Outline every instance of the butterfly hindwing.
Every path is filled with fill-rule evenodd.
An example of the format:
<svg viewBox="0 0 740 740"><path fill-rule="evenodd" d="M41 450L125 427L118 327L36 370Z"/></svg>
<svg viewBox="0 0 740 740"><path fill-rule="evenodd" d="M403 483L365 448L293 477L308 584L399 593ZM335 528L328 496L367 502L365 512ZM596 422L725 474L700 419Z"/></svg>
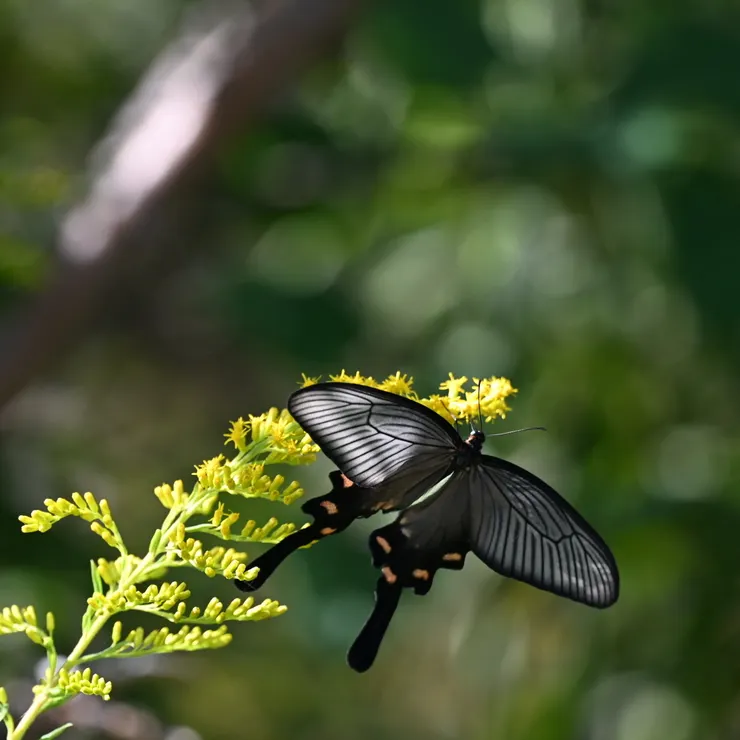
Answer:
<svg viewBox="0 0 740 740"><path fill-rule="evenodd" d="M286 558L298 549L326 537L342 532L357 518L366 518L381 510L395 510L399 504L402 496L411 494L418 497L436 481L436 473L429 482L414 477L410 488L404 476L395 479L389 484L370 489L354 485L348 478L338 471L333 471L329 476L333 489L327 494L310 499L301 506L302 511L315 519L310 525L294 532L259 556L251 566L261 568L257 577L250 581L236 580L235 583L240 590L250 592L259 589Z"/></svg>
<svg viewBox="0 0 740 740"><path fill-rule="evenodd" d="M344 531L358 516L367 516L377 510L376 503L378 492L356 487L338 471L332 471L329 476L333 488L329 493L306 501L302 507L303 511L313 517L314 521L308 526L294 532L272 547L255 560L251 567L259 567L260 571L255 579L248 581L236 580L235 583L240 590L250 592L259 589L286 558L298 549L323 538Z"/></svg>
<svg viewBox="0 0 740 740"><path fill-rule="evenodd" d="M460 484L460 479L466 474L458 472L442 485L440 489L415 505L403 511L393 523L372 532L369 541L374 567L380 568L386 580L414 589L418 595L426 594L431 587L435 573L440 568L459 570L463 567L466 553L470 550L467 537L468 513L468 500L454 496L454 491Z"/></svg>
<svg viewBox="0 0 740 740"><path fill-rule="evenodd" d="M548 485L529 472L511 463L491 456L483 455L480 461L472 467L466 480L467 496L470 502L469 533L471 549L482 561L501 574L593 607L604 608L618 600L619 578L615 560L604 541L573 507Z"/></svg>
<svg viewBox="0 0 740 740"><path fill-rule="evenodd" d="M382 571L375 592L375 607L364 627L350 649L347 657L349 666L360 672L368 669L374 660L404 588L412 588L417 595L426 595L431 588L437 570L441 568L462 570L469 547L465 539L467 527L467 502L457 500L448 494L448 487L460 478L459 472L442 485L440 489L419 503L403 511L394 522L376 530L370 535L369 544L374 566Z"/></svg>

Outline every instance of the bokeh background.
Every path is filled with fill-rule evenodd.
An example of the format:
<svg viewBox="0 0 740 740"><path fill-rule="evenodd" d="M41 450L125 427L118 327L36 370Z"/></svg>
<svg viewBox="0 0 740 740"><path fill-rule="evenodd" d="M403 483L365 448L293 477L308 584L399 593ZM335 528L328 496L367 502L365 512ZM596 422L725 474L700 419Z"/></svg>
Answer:
<svg viewBox="0 0 740 740"><path fill-rule="evenodd" d="M17 518L50 498L88 489L109 500L131 544L143 548L163 513L151 489L161 481L190 477L195 464L220 452L229 420L283 405L302 373L327 375L345 369L381 377L398 370L414 375L419 392L431 394L450 371L469 376L506 375L519 390L511 414L488 431L543 424L550 431L489 440L489 447L548 480L583 512L613 548L622 573L622 597L612 609L598 612L503 579L471 560L462 573L441 573L427 599L406 595L374 668L360 677L345 667L344 654L371 608L374 576L365 547L370 521L289 560L264 591L291 609L275 621L236 625L233 645L221 651L110 665L114 703L81 702L67 737L434 740L700 740L740 738L740 403L740 7L730 0L454 0L373 2L304 69L300 79L280 87L257 123L230 132L195 189L175 204L166 225L142 225L152 259L139 260L84 307L85 324L41 372L28 373L0 415L0 604L21 603L55 611L61 648L74 642L89 587L88 559L105 555L103 544L78 521L63 522L46 535L20 535ZM60 225L96 177L89 156L151 63L181 32L194 2L136 0L0 0L0 320L10 333L59 269ZM40 653L26 639L0 639L0 680L23 706ZM233 598L231 585L194 576L195 599ZM294 471L313 497L325 489L328 463ZM249 513L302 522L300 511L260 502ZM0 376L14 358L14 343L0 344Z"/></svg>

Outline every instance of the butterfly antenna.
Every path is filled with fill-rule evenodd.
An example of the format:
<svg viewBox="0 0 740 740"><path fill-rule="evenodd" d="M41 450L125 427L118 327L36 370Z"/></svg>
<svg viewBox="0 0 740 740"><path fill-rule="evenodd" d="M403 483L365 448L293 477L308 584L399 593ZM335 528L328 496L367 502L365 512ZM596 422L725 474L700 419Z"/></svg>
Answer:
<svg viewBox="0 0 740 740"><path fill-rule="evenodd" d="M449 415L453 420L455 427L456 431L457 430L458 424L458 418L454 415L452 413L449 408L444 402L445 401L441 401L442 406L443 406Z"/></svg>
<svg viewBox="0 0 740 740"><path fill-rule="evenodd" d="M483 427L483 423L481 406L480 391L482 380L483 379L479 379L477 385L477 394L478 410L479 426L478 430L482 431Z"/></svg>
<svg viewBox="0 0 740 740"><path fill-rule="evenodd" d="M493 437L504 436L518 433L522 432L539 430L540 431L547 431L545 427L528 427L497 433L493 433L486 436Z"/></svg>

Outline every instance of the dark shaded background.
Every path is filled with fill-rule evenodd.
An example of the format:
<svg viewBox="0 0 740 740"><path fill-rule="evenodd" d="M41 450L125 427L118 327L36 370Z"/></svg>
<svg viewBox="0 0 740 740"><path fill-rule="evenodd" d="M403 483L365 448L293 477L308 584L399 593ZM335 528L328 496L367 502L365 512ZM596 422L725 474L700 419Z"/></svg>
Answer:
<svg viewBox="0 0 740 740"><path fill-rule="evenodd" d="M421 393L432 393L447 374L507 375L520 390L499 430L541 423L550 433L505 437L490 448L532 469L577 505L613 547L623 576L621 600L601 613L497 577L472 561L461 574L442 574L428 599L405 598L373 671L358 677L344 665L344 654L370 608L373 579L365 544L369 523L293 557L264 592L290 605L288 615L267 623L236 625L234 644L223 651L111 665L100 671L114 680L118 715L99 715L95 701L79 703L75 717L110 730L71 730L67 737L153 737L202 738L472 740L682 740L740 738L740 510L737 496L740 370L740 9L730 1L488 0L397 0L370 5L349 33L290 90L280 90L269 115L224 144L213 174L175 207L168 233L175 247L138 265L89 307L86 327L43 376L31 376L0 417L0 601L55 610L61 649L74 643L89 586L87 560L106 555L105 546L78 521L65 522L46 535L20 535L17 516L76 489L108 498L130 543L143 548L163 513L151 489L161 481L190 476L194 464L219 452L230 419L283 404L301 374L411 372ZM7 327L49 280L60 218L84 191L88 153L159 50L176 35L189 4L182 0L58 1L0 0L0 317ZM0 679L22 704L38 650L22 637L0 639ZM196 598L234 597L230 584L193 577ZM324 460L298 474L313 496L322 491L329 467ZM256 514L300 518L300 512L254 504ZM12 345L0 345L0 366L11 361Z"/></svg>

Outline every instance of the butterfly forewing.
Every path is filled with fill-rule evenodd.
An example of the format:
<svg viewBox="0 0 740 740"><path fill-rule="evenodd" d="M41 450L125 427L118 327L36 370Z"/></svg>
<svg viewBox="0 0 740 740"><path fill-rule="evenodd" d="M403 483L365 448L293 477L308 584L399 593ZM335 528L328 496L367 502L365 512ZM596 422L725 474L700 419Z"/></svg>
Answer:
<svg viewBox="0 0 740 740"><path fill-rule="evenodd" d="M428 478L441 479L450 467L457 451L463 443L453 427L437 414L419 404L392 393L365 386L345 383L327 383L310 386L295 392L288 402L289 411L340 470L357 485L368 488L390 483L397 477L404 477L409 484Z"/></svg>
<svg viewBox="0 0 740 740"><path fill-rule="evenodd" d="M549 486L530 473L506 461L490 456L482 456L481 461L472 467L465 481L470 502L469 524L471 548L480 559L499 573L528 583L537 587L591 606L603 608L615 603L619 590L618 572L613 556L601 538L573 508Z"/></svg>

